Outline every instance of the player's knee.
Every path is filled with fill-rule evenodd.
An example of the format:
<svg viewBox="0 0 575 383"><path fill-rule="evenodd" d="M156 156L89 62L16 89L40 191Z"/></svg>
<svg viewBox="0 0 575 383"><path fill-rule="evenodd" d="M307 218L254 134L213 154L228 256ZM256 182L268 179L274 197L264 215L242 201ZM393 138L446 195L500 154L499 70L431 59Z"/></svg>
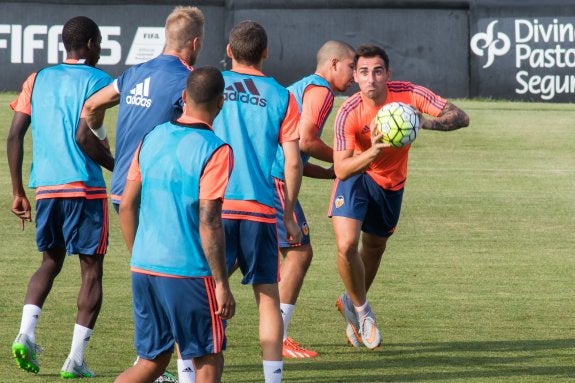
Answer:
<svg viewBox="0 0 575 383"><path fill-rule="evenodd" d="M349 260L357 256L358 254L358 246L357 242L348 242L341 241L337 243L338 251L338 257L344 260Z"/></svg>
<svg viewBox="0 0 575 383"><path fill-rule="evenodd" d="M81 257L81 267L82 279L90 283L97 283L102 281L103 275L103 263L99 260L89 260L88 262L89 257Z"/></svg>
<svg viewBox="0 0 575 383"><path fill-rule="evenodd" d="M310 265L313 258L313 251L311 245L305 244L298 248L294 253L292 257L303 271L307 271Z"/></svg>
<svg viewBox="0 0 575 383"><path fill-rule="evenodd" d="M47 277L49 279L54 279L58 276L62 269L62 264L59 264L51 262L43 262L39 269L38 268L38 273L43 275Z"/></svg>
<svg viewBox="0 0 575 383"><path fill-rule="evenodd" d="M37 271L53 279L59 274L62 269L64 263L65 255L65 250L57 249L55 250L44 251L43 256L42 263Z"/></svg>
<svg viewBox="0 0 575 383"><path fill-rule="evenodd" d="M224 365L224 360L222 352L215 354L209 354L199 357L194 358L194 365L197 373L204 374L210 374L207 376L219 375L223 369Z"/></svg>
<svg viewBox="0 0 575 383"><path fill-rule="evenodd" d="M313 257L313 252L311 248L312 247L308 247L303 253L302 260L301 259L302 267L303 267L305 271L307 271L311 264Z"/></svg>
<svg viewBox="0 0 575 383"><path fill-rule="evenodd" d="M88 271L82 271L82 283L83 287L95 292L102 289L103 276L102 273L94 270L90 270Z"/></svg>
<svg viewBox="0 0 575 383"><path fill-rule="evenodd" d="M377 237L373 236L368 239L367 240L367 236L364 236L362 250L364 253L368 253L373 256L377 256L381 257L385 251L388 237Z"/></svg>

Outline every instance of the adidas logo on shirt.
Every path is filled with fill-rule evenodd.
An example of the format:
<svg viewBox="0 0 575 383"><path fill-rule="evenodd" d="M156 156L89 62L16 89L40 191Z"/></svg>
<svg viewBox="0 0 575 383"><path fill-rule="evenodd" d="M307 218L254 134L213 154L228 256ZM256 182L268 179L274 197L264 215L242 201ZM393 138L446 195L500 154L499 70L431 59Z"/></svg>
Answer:
<svg viewBox="0 0 575 383"><path fill-rule="evenodd" d="M126 98L126 103L130 105L139 106L149 108L153 101L149 98L150 76L142 82L137 84L134 88L130 90L129 94Z"/></svg>
<svg viewBox="0 0 575 383"><path fill-rule="evenodd" d="M245 80L233 83L225 88L224 96L224 100L229 101L237 101L245 104L249 104L262 107L266 107L267 103L267 100L261 96L253 80L249 79L245 79Z"/></svg>

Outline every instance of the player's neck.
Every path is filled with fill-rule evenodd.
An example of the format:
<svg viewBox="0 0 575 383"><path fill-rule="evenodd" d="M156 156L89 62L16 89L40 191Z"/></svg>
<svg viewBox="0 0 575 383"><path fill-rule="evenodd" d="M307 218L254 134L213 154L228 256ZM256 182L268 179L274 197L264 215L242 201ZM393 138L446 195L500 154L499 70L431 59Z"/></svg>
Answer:
<svg viewBox="0 0 575 383"><path fill-rule="evenodd" d="M184 115L184 119L190 119L203 122L211 126L213 124L214 116L215 118L214 113L209 112L196 109L193 109L195 110L189 111Z"/></svg>
<svg viewBox="0 0 575 383"><path fill-rule="evenodd" d="M193 65L195 60L191 60L188 54L184 51L180 51L166 48L163 52L164 55L169 55L177 57L182 61L188 64L189 65Z"/></svg>
<svg viewBox="0 0 575 383"><path fill-rule="evenodd" d="M240 63L236 61L233 61L231 70L236 72L243 73L254 73L263 74L263 66L260 62L260 64L250 64Z"/></svg>

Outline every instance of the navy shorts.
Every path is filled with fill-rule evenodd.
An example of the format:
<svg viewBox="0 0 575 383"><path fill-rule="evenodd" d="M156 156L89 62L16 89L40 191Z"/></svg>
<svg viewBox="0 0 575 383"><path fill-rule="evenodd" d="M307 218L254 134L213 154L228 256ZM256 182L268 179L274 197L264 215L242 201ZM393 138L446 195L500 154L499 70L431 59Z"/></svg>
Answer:
<svg viewBox="0 0 575 383"><path fill-rule="evenodd" d="M89 255L106 253L108 241L108 210L107 199L63 198L51 198L36 200L36 240L39 252L46 251L58 247L65 248L68 254L78 254Z"/></svg>
<svg viewBox="0 0 575 383"><path fill-rule="evenodd" d="M304 213L300 203L297 200L294 210L295 219L302 233L302 241L298 244L291 244L287 238L287 232L284 223L284 198L285 192L284 190L285 182L274 177L274 192L275 196L274 199L277 221L277 227L279 247L284 248L296 247L310 243L310 230Z"/></svg>
<svg viewBox="0 0 575 383"><path fill-rule="evenodd" d="M152 360L162 353L172 353L176 341L183 359L188 359L221 352L226 347L225 326L225 321L215 314L217 310L217 303L215 297L215 284L212 277L184 278L176 278L132 272L133 311L135 332L134 338L137 355L145 359Z"/></svg>
<svg viewBox="0 0 575 383"><path fill-rule="evenodd" d="M226 256L227 268L231 271L237 263L243 275L242 284L271 284L278 283L279 273L279 253L277 235L277 225L274 223L268 223L238 219L223 219L226 243Z"/></svg>
<svg viewBox="0 0 575 383"><path fill-rule="evenodd" d="M402 202L403 192L403 188L396 191L385 190L380 186L368 175L364 173L360 173L345 180L336 180L333 188L328 215L330 217L337 216L355 219L362 222L362 231L382 237L388 237L392 235L396 228L399 219Z"/></svg>

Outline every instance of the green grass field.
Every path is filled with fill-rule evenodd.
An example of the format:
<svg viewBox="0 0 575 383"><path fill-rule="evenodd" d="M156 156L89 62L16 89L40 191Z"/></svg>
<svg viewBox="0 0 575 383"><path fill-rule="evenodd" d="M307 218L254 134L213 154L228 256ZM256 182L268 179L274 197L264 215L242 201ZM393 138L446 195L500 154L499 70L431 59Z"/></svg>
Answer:
<svg viewBox="0 0 575 383"><path fill-rule="evenodd" d="M342 288L335 264L336 252L330 220L325 216L332 182L305 179L300 198L311 226L315 256L289 329L292 337L320 353L314 360L285 360L284 381L308 383L359 382L575 382L575 105L456 100L456 104L468 112L472 121L469 128L451 133L423 131L413 146L402 214L396 234L390 239L381 269L368 297L377 315L384 342L378 350L353 349L345 343L344 322L333 305ZM46 350L40 355L41 369L37 377L17 369L9 348L19 329L22 302L29 277L41 261L35 247L33 224L21 233L17 219L10 213L11 189L4 143L1 147L0 200L0 340L0 382L59 382L58 372L68 352L75 315L75 299L79 283L78 259L70 256L45 305L37 330L37 340ZM128 253L122 242L116 215L111 215L110 247L106 258L104 304L86 358L98 376L92 382L112 382L115 376L134 361ZM257 334L257 317L250 287L240 286L238 274L231 279L238 306L237 314L229 323L224 382L263 382ZM12 115L7 105L15 94L0 94L2 136L6 138ZM108 131L114 132L115 110L107 115ZM326 142L332 140L330 129L326 128ZM29 146L25 168L29 169Z"/></svg>

